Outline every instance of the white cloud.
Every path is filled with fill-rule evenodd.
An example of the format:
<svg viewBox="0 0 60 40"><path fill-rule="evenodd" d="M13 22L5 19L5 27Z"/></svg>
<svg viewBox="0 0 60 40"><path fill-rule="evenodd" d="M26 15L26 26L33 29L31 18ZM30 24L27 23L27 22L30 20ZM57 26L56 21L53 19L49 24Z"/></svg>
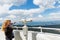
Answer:
<svg viewBox="0 0 60 40"><path fill-rule="evenodd" d="M16 18L22 19L26 17L29 21L29 19L35 20L32 18L34 14L39 14L37 13L41 14L39 13L41 12L45 9L43 7L41 8L36 9L24 10L12 10L8 13L11 15L14 15L18 16L16 15L20 16ZM38 17L41 18L44 16L40 15ZM42 9L42 10L41 11L41 9Z"/></svg>
<svg viewBox="0 0 60 40"><path fill-rule="evenodd" d="M33 18L33 15L39 13L39 14L45 10L49 8L55 8L54 4L55 4L56 0L33 0L33 2L34 4L39 6L39 8L35 8L36 9L22 10L22 9L20 9L18 10L18 9L17 10L15 9L15 10L9 10L10 7L11 7L12 5L22 5L25 4L27 0L0 0L0 15L4 15L5 14L6 15L6 14L9 14L9 16L7 16L4 19L11 19L14 20L14 18L17 18L15 19L16 21L24 18L23 17L25 17L25 16L28 17L29 20L32 17L32 19L38 21L39 20L40 21L41 20L41 21L54 20L54 19L59 19L60 17L58 14L55 14L55 13L54 14L53 13L48 16L48 17L44 17L45 16L39 15L36 17ZM53 18L55 18L53 19ZM59 0L58 0L59 1ZM60 6L59 6L60 7ZM17 15L18 15L18 16ZM37 18L38 18L38 19ZM37 19L37 20L36 19Z"/></svg>
<svg viewBox="0 0 60 40"><path fill-rule="evenodd" d="M9 4L17 5L21 5L25 3L26 3L27 0L0 0L0 5Z"/></svg>
<svg viewBox="0 0 60 40"><path fill-rule="evenodd" d="M3 21L6 20L11 20L13 22L19 21L19 20L18 16L12 15L7 15L9 16L4 17Z"/></svg>
<svg viewBox="0 0 60 40"><path fill-rule="evenodd" d="M56 0L33 0L33 3L36 5L40 6L40 8L33 9L25 10L20 10L22 9L18 10L13 10L9 12L9 14L20 15L19 17L22 19L22 17L24 17L27 15L29 18L26 19L31 19L32 16L32 20L36 21L49 21L56 20L60 20L60 18L59 13L53 13L55 14L52 13L48 15L50 16L45 16L47 17L40 15L36 16L38 17L33 17L33 15L39 13L39 14L45 10L49 8L55 8L54 4L56 3ZM30 18L29 16L30 14ZM60 0L58 0L58 1L59 1ZM52 14L53 14L53 15L52 16ZM22 15L22 16L21 17L21 15ZM23 16L23 15L24 15L25 16ZM38 20L36 20L36 19L37 19Z"/></svg>
<svg viewBox="0 0 60 40"><path fill-rule="evenodd" d="M43 18L43 16L42 15L38 15L39 18Z"/></svg>
<svg viewBox="0 0 60 40"><path fill-rule="evenodd" d="M58 13L53 13L49 14L50 19L51 18L60 19L60 12Z"/></svg>
<svg viewBox="0 0 60 40"><path fill-rule="evenodd" d="M13 10L9 11L9 14L17 15L22 16L26 16L30 17L28 16L32 17L34 14L38 14L39 13L40 14L43 10L44 12L44 7L40 7L42 8L31 9L27 10L21 10L23 9L17 10Z"/></svg>
<svg viewBox="0 0 60 40"><path fill-rule="evenodd" d="M0 18L0 20L3 20L3 18Z"/></svg>
<svg viewBox="0 0 60 40"><path fill-rule="evenodd" d="M38 17L32 18L34 21L48 21L60 20L60 12L55 12L57 13L51 13L47 16L38 15ZM37 19L38 20L36 20L36 19Z"/></svg>
<svg viewBox="0 0 60 40"><path fill-rule="evenodd" d="M3 16L8 15L8 14L10 10L9 10L11 6L12 8L12 5L17 5L15 6L20 5L21 5L25 4L27 0L0 0L0 17Z"/></svg>
<svg viewBox="0 0 60 40"><path fill-rule="evenodd" d="M1 17L0 18L0 23L3 22L4 19Z"/></svg>
<svg viewBox="0 0 60 40"><path fill-rule="evenodd" d="M39 0L35 0L32 2L36 5L40 6L41 7L42 6L46 8L57 8L53 5L55 5L57 1L58 1L59 4L60 2L60 0ZM57 7L59 7L58 5Z"/></svg>
<svg viewBox="0 0 60 40"><path fill-rule="evenodd" d="M14 0L13 4L16 5L22 5L26 3L28 1L26 0Z"/></svg>
<svg viewBox="0 0 60 40"><path fill-rule="evenodd" d="M10 5L6 4L2 6L0 4L0 14L7 13L8 12L10 7L12 6Z"/></svg>
<svg viewBox="0 0 60 40"><path fill-rule="evenodd" d="M59 2L57 3L60 3L60 0L55 0Z"/></svg>
<svg viewBox="0 0 60 40"><path fill-rule="evenodd" d="M55 4L55 0L35 0L32 2L36 5L42 6L50 8L50 7L53 8L55 7L53 5Z"/></svg>
<svg viewBox="0 0 60 40"><path fill-rule="evenodd" d="M59 2L60 4L60 1Z"/></svg>
<svg viewBox="0 0 60 40"><path fill-rule="evenodd" d="M9 18L13 18L13 19L17 17L14 15L10 15L6 17Z"/></svg>

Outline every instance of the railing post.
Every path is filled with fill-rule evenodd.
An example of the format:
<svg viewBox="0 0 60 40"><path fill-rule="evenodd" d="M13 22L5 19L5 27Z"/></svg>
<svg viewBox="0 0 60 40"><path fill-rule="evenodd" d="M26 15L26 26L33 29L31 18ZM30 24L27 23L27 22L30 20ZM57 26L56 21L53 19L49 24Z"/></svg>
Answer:
<svg viewBox="0 0 60 40"><path fill-rule="evenodd" d="M42 32L42 26L41 28L41 34Z"/></svg>
<svg viewBox="0 0 60 40"><path fill-rule="evenodd" d="M18 27L16 27L16 30L18 30Z"/></svg>
<svg viewBox="0 0 60 40"><path fill-rule="evenodd" d="M17 40L22 40L21 35L19 30L15 30L14 33L14 39Z"/></svg>
<svg viewBox="0 0 60 40"><path fill-rule="evenodd" d="M36 40L36 37L37 33L32 33L32 40Z"/></svg>
<svg viewBox="0 0 60 40"><path fill-rule="evenodd" d="M42 27L39 27L42 34L43 30L42 32Z"/></svg>

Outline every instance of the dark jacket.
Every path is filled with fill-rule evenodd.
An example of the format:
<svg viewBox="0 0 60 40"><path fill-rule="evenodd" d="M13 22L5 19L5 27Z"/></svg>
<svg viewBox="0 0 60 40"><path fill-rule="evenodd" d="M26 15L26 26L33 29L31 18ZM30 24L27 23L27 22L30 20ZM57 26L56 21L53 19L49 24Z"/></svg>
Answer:
<svg viewBox="0 0 60 40"><path fill-rule="evenodd" d="M5 30L5 36L9 38L13 38L13 28L9 27L8 26Z"/></svg>

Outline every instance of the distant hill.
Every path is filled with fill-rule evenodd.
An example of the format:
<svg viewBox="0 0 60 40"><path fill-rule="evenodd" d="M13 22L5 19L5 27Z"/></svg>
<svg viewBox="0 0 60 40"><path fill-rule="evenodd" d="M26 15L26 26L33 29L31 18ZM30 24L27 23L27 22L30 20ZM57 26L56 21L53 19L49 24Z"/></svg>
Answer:
<svg viewBox="0 0 60 40"><path fill-rule="evenodd" d="M28 22L27 25L43 25L41 26L50 25L56 25L60 24L60 21L50 21L48 22Z"/></svg>
<svg viewBox="0 0 60 40"><path fill-rule="evenodd" d="M27 25L29 27L40 27L38 26L47 27L54 27L58 28L56 27L60 28L60 21L52 21L48 22L28 22ZM15 24L17 24L17 26L21 26L22 28L23 24L24 23L20 22Z"/></svg>
<svg viewBox="0 0 60 40"><path fill-rule="evenodd" d="M34 22L28 22L27 25L29 27L37 27L41 26L46 27L55 27L58 28L56 27L60 28L60 21L55 21L43 22L36 22L32 21ZM21 27L25 25L21 22L18 22L13 25L15 26L21 26ZM0 23L0 27L2 24L3 23Z"/></svg>
<svg viewBox="0 0 60 40"><path fill-rule="evenodd" d="M43 26L41 27L45 27L56 28L60 28L60 24L56 25L49 25Z"/></svg>

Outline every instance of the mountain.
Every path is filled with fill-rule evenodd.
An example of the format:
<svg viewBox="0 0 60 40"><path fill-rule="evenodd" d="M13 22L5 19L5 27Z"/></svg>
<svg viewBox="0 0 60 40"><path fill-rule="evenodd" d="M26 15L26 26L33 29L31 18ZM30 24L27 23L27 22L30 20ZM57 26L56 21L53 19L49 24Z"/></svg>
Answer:
<svg viewBox="0 0 60 40"><path fill-rule="evenodd" d="M27 22L27 25L56 25L60 24L60 21L50 21L46 22ZM21 22L19 22L14 25L23 25L23 23Z"/></svg>
<svg viewBox="0 0 60 40"><path fill-rule="evenodd" d="M27 22L27 25L34 26L39 26L37 25L41 26L52 25L60 25L60 21L52 21L44 22L38 21L40 22L31 21L33 22ZM13 25L25 25L21 22L17 22ZM0 27L2 24L3 23L0 23Z"/></svg>

